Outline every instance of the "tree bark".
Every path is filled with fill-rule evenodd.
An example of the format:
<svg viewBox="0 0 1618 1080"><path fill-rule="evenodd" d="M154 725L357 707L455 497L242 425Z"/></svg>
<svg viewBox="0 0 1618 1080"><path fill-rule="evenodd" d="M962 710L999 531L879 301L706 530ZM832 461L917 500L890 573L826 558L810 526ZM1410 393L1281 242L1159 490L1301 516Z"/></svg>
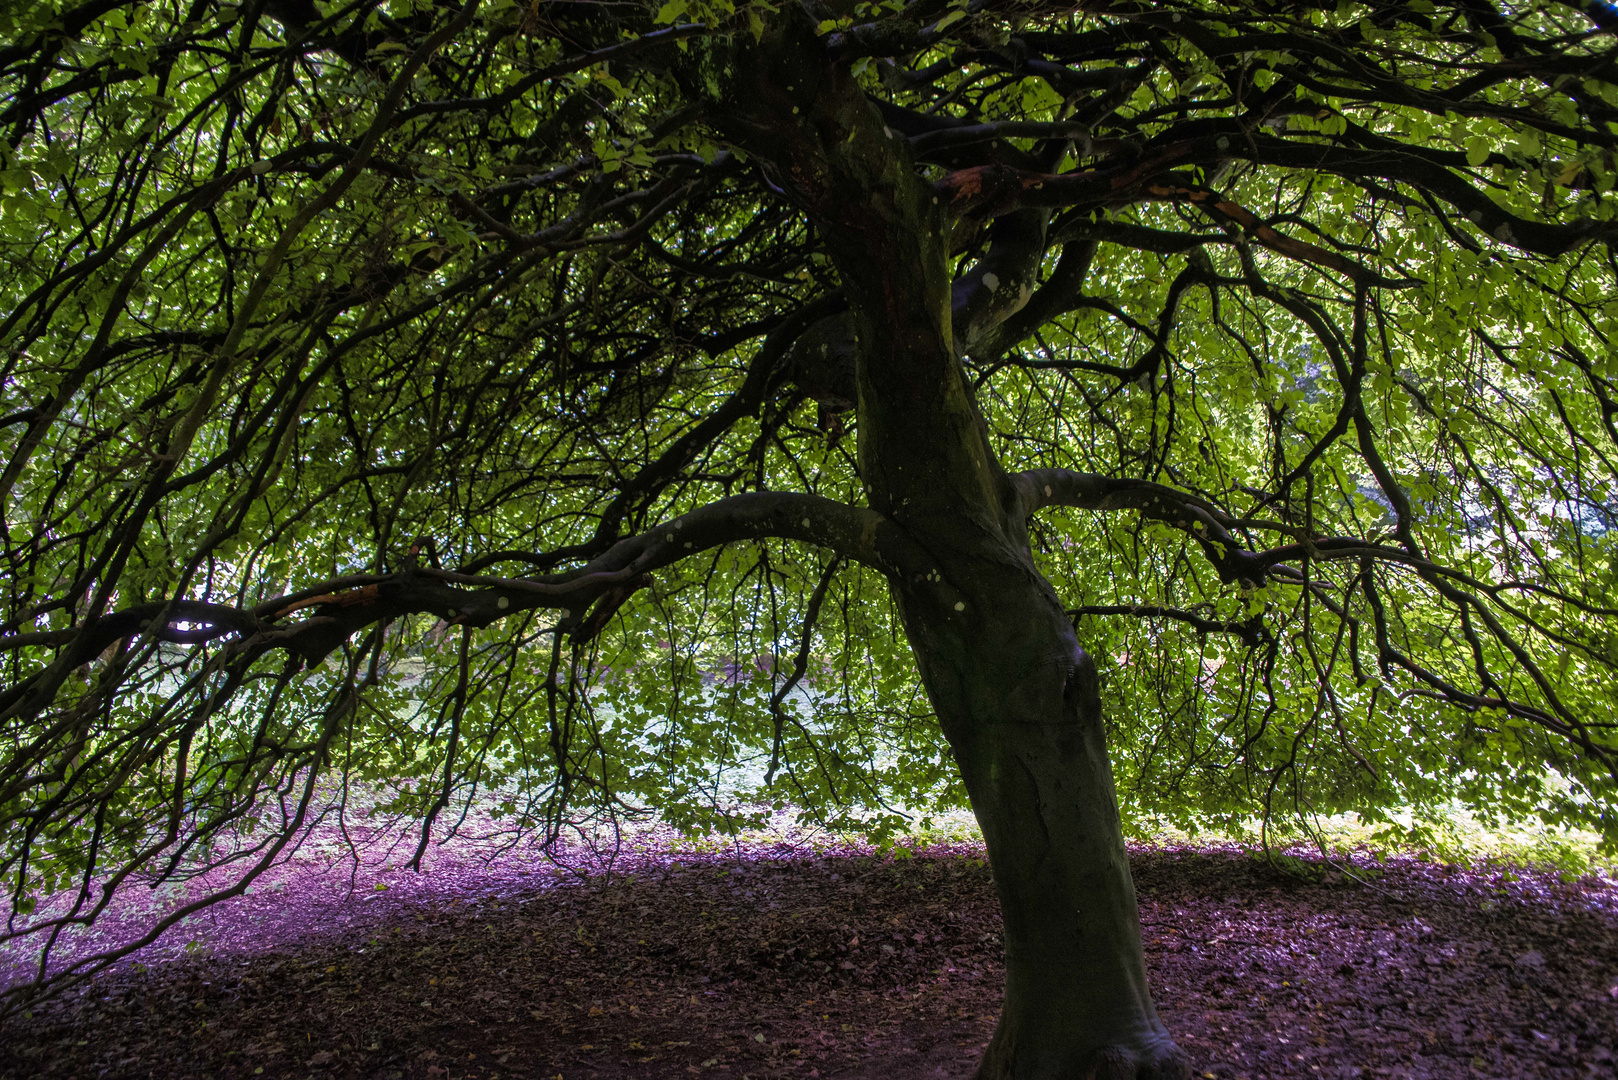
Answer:
<svg viewBox="0 0 1618 1080"><path fill-rule="evenodd" d="M870 507L931 558L930 572L889 574L924 683L961 769L985 838L1005 920L1007 987L1002 1019L978 1073L983 1079L1184 1078L1186 1062L1158 1019L1146 983L1137 912L1107 754L1094 664L1080 648L1060 601L1034 565L1025 522L1032 505L1000 464L961 361L969 336L985 334L1024 303L1045 247L1046 217L1032 212L998 227L985 264L952 281L949 240L957 222L916 168L905 139L888 128L844 65L826 52L802 9L788 4L754 48L699 56L684 75L692 89L712 93L712 122L757 159L821 230L850 305L846 323L853 351L859 469Z"/></svg>
<svg viewBox="0 0 1618 1080"><path fill-rule="evenodd" d="M1180 1078L1188 1075L1188 1064L1157 1016L1146 979L1136 904L1107 750L1095 663L1082 649L1049 587L1032 575L1020 580L985 581L974 597L975 617L965 632L939 634L913 602L904 604L923 678L961 771L985 840L1004 919L1006 986L1001 1018L977 1074L979 1080L1066 1078Z"/></svg>

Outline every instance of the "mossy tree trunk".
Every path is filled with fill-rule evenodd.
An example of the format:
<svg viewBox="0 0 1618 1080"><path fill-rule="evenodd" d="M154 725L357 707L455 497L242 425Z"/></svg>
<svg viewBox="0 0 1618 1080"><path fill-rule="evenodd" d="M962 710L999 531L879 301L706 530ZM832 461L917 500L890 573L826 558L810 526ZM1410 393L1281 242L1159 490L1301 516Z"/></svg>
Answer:
<svg viewBox="0 0 1618 1080"><path fill-rule="evenodd" d="M1005 920L1007 983L1004 1011L979 1073L984 1078L1184 1076L1185 1062L1156 1015L1145 977L1138 917L1107 752L1094 662L1080 647L1056 594L1037 569L1027 540L1026 517L1039 501L1000 465L961 362L966 336L1015 312L1041 257L1044 217L1027 215L1009 224L978 268L958 281L951 276L949 237L956 224L948 200L919 174L906 148L801 16L787 12L756 47L705 57L699 78L715 91L713 121L803 207L826 239L850 306L843 330L852 336L859 464L869 503L927 551L940 569L928 576L890 576L924 683L960 767L985 838Z"/></svg>

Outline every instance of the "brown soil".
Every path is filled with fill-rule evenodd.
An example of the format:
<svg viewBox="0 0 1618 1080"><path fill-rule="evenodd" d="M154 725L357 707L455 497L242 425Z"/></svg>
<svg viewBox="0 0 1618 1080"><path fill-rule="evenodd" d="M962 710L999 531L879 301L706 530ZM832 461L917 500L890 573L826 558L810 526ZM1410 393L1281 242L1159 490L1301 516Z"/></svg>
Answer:
<svg viewBox="0 0 1618 1080"><path fill-rule="evenodd" d="M968 1076L994 1024L1001 979L997 907L982 858L959 848L897 860L856 853L816 857L652 860L628 874L490 882L468 874L435 889L394 888L329 909L295 938L264 947L122 967L0 1029L0 1077L438 1078L825 1077L906 1080ZM1611 1077L1618 1074L1618 890L1599 878L1565 884L1546 874L1434 866L1410 860L1353 864L1363 883L1334 872L1321 884L1299 884L1234 851L1144 850L1134 855L1151 975L1165 1021L1206 1077Z"/></svg>

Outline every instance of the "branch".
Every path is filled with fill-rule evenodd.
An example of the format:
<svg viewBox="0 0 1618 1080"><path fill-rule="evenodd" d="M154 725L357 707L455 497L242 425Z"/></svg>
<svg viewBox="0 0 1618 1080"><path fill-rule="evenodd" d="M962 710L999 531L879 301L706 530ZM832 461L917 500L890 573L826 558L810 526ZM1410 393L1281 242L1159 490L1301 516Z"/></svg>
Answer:
<svg viewBox="0 0 1618 1080"><path fill-rule="evenodd" d="M1234 622L1208 619L1183 609L1158 605L1085 605L1067 610L1067 614L1076 623L1079 618L1086 615L1167 618L1185 623L1204 633L1235 633L1248 647L1256 647L1264 642L1265 636L1261 612L1242 622Z"/></svg>
<svg viewBox="0 0 1618 1080"><path fill-rule="evenodd" d="M544 609L562 612L554 630L588 638L651 574L702 551L740 541L774 537L818 545L893 577L920 583L939 577L929 554L887 518L869 509L799 493L755 492L719 500L615 544L599 557L572 571L533 578L507 578L412 567L393 574L337 579L245 610L182 598L139 605L92 620L73 630L0 636L0 652L38 646L67 648L67 668L88 662L115 641L130 636L192 645L232 638L226 647L251 659L279 648L314 665L364 627L414 614L433 614L450 624L482 628L520 612ZM30 692L32 680L23 680L0 697L0 716L41 709L49 704ZM310 615L284 625L281 620L303 611ZM594 617L586 613L600 602Z"/></svg>
<svg viewBox="0 0 1618 1080"><path fill-rule="evenodd" d="M1033 290L1046 249L1046 238L1050 215L1048 211L1034 210L1007 215L993 222L988 250L975 265L952 284L952 331L955 350L959 355L971 351L978 342L1020 311L1027 303Z"/></svg>
<svg viewBox="0 0 1618 1080"><path fill-rule="evenodd" d="M1098 246L1094 241L1080 241L1064 247L1057 264L1049 278L1020 308L969 341L967 351L975 361L986 362L994 360L1076 305Z"/></svg>
<svg viewBox="0 0 1618 1080"><path fill-rule="evenodd" d="M1254 242L1283 256L1344 274L1357 284L1396 288L1412 286L1417 282L1388 279L1328 249L1287 236L1267 224L1251 211L1212 190L1182 181L1173 172L1156 179L1147 178L1158 166L1197 160L1188 141L1145 162L1127 167L1051 174L1030 172L1003 165L979 166L951 173L933 185L940 198L959 214L992 217L1031 207L1116 206L1144 199L1192 203L1218 221L1238 227Z"/></svg>
<svg viewBox="0 0 1618 1080"><path fill-rule="evenodd" d="M1060 468L1030 470L1012 475L1011 479L1019 492L1025 514L1050 506L1066 506L1091 510L1139 509L1169 512L1171 508L1181 508L1180 516L1202 522L1205 527L1222 530L1237 523L1235 519L1205 500L1155 482L1084 473Z"/></svg>
<svg viewBox="0 0 1618 1080"><path fill-rule="evenodd" d="M1430 194L1461 211L1476 227L1498 240L1534 254L1557 257L1588 242L1609 242L1618 232L1618 224L1586 218L1565 224L1534 221L1512 214L1456 173L1453 168L1398 145L1366 149L1253 135L1212 134L1150 145L1139 158L1108 157L1099 168L1044 174L999 163L957 170L933 184L936 195L957 214L990 217L1029 207L1121 206L1147 197L1196 202L1250 229L1260 220L1239 205L1227 202L1171 170L1195 166L1210 167L1234 158L1261 165L1331 173L1355 183L1370 179L1405 184ZM1394 285L1326 250L1272 232L1254 239L1284 255L1328 266L1371 284ZM1466 159L1456 153L1456 167Z"/></svg>
<svg viewBox="0 0 1618 1080"><path fill-rule="evenodd" d="M784 724L787 718L781 704L798 685L806 673L815 629L823 603L833 579L840 568L841 559L835 556L823 570L809 599L791 672L785 682L772 693L769 704L774 729L770 764L765 775L765 785L771 784L779 766L783 739Z"/></svg>
<svg viewBox="0 0 1618 1080"><path fill-rule="evenodd" d="M1063 140L1088 139L1090 132L1086 125L1073 122L1037 122L1003 121L946 127L913 136L909 140L913 152L919 160L927 153L939 150L1015 137L1049 140Z"/></svg>
<svg viewBox="0 0 1618 1080"><path fill-rule="evenodd" d="M1249 210L1209 189L1171 184L1148 184L1144 190L1154 198L1193 203L1217 220L1239 227L1255 242L1286 257L1340 273L1359 285L1373 285L1393 288L1414 286L1416 281L1397 281L1386 279L1355 262L1319 246L1287 236L1266 224Z"/></svg>
<svg viewBox="0 0 1618 1080"><path fill-rule="evenodd" d="M1198 541L1222 581L1262 582L1278 561L1251 552L1227 530L1237 522L1208 501L1160 484L1143 480L1123 479L1059 469L1033 469L1011 476L1025 515L1045 507L1058 505L1101 511L1133 508L1146 516L1181 528Z"/></svg>
<svg viewBox="0 0 1618 1080"><path fill-rule="evenodd" d="M740 387L717 409L678 438L655 460L649 463L627 482L602 514L594 540L603 545L615 537L619 526L637 505L642 505L662 491L685 468L743 417L753 415L782 376L783 359L809 326L842 303L841 297L834 294L812 301L778 322L756 354Z"/></svg>

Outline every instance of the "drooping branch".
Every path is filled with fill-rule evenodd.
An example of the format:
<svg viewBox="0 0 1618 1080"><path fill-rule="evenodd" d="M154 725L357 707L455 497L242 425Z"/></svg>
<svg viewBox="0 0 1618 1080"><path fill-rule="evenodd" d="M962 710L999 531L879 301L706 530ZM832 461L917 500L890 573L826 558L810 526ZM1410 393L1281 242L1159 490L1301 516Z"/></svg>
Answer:
<svg viewBox="0 0 1618 1080"><path fill-rule="evenodd" d="M756 413L769 395L783 379L793 376L793 370L782 362L807 330L843 301L838 296L826 296L813 301L780 321L765 339L751 363L746 377L733 395L668 447L662 454L623 485L611 504L601 513L593 543L598 547L615 538L621 524L637 507L645 505L667 487L677 474L742 418Z"/></svg>
<svg viewBox="0 0 1618 1080"><path fill-rule="evenodd" d="M1325 600L1346 623L1346 612L1330 603L1325 585L1309 575L1310 562L1344 562L1357 566L1375 614L1379 663L1402 668L1451 703L1470 710L1498 710L1531 721L1569 740L1618 778L1618 754L1592 733L1606 725L1579 716L1567 705L1516 635L1469 587L1489 596L1501 609L1533 628L1534 620L1500 600L1501 589L1400 547L1370 543L1354 537L1300 537L1297 541L1261 551L1251 551L1229 530L1248 526L1296 534L1298 530L1273 522L1247 522L1233 517L1199 497L1157 483L1044 468L1020 473L1012 478L1028 512L1053 505L1100 511L1131 509L1180 529L1197 542L1223 582L1238 581L1250 589L1272 580L1303 586L1306 595ZM1449 603L1465 625L1474 613L1494 641L1508 653L1545 699L1544 706L1506 695L1483 660L1481 642L1475 632L1469 631L1486 693L1468 691L1394 646L1387 635L1387 617L1380 605L1368 569L1379 562L1413 571ZM1077 614L1161 616L1176 619L1204 632L1236 632L1252 644L1266 633L1260 616L1239 624L1209 620L1163 605L1088 605L1074 610ZM1576 598L1560 597L1559 601L1582 608Z"/></svg>
<svg viewBox="0 0 1618 1080"><path fill-rule="evenodd" d="M1257 647L1266 640L1266 630L1260 613L1241 621L1222 620L1199 615L1194 611L1163 605L1140 604L1136 605L1109 605L1089 604L1068 609L1068 614L1076 623L1085 616L1124 616L1142 618L1164 618L1183 623L1202 633L1228 633L1234 635L1248 647Z"/></svg>
<svg viewBox="0 0 1618 1080"><path fill-rule="evenodd" d="M1263 222L1247 208L1207 188L1196 185L1182 173L1133 165L1126 168L1055 174L1028 173L1005 166L986 166L957 171L937 182L936 190L954 211L963 215L998 216L1033 207L1117 207L1141 200L1159 199L1197 205L1216 220L1241 230L1251 241L1286 257L1341 273L1354 282L1387 288L1415 284L1388 279L1335 252L1289 236ZM1181 164L1190 157L1189 145L1180 152L1162 155L1151 164ZM1583 236L1596 236L1594 224ZM1567 246L1578 241L1570 235Z"/></svg>
<svg viewBox="0 0 1618 1080"><path fill-rule="evenodd" d="M447 624L482 628L525 611L559 611L555 632L571 633L593 622L591 608L603 603L614 609L628 597L623 590L659 570L717 546L774 537L821 546L891 577L920 582L935 576L934 560L914 540L879 513L811 495L785 492L757 492L727 498L690 511L633 537L620 540L591 562L570 571L533 578L507 578L413 566L392 574L330 581L244 609L178 598L115 611L72 630L0 637L0 651L43 646L64 648L49 670L80 666L123 638L197 644L228 639L231 653L253 657L280 649L313 666L363 628L414 614L435 614ZM37 693L38 674L0 693L0 718L37 712L50 704ZM940 582L940 603L949 603L948 586Z"/></svg>

